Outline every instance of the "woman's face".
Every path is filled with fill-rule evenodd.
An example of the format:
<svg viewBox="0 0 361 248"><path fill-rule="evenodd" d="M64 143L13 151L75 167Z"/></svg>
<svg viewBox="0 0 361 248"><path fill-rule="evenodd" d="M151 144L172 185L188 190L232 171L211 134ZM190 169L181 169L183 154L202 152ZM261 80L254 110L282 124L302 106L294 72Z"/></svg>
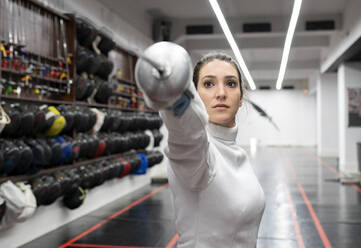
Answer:
<svg viewBox="0 0 361 248"><path fill-rule="evenodd" d="M199 73L199 80L197 86L197 90L208 112L210 122L227 127L233 127L235 124L235 116L242 103L240 88L240 82L236 68L231 64L227 62L219 60L214 60L202 66L202 67Z"/></svg>

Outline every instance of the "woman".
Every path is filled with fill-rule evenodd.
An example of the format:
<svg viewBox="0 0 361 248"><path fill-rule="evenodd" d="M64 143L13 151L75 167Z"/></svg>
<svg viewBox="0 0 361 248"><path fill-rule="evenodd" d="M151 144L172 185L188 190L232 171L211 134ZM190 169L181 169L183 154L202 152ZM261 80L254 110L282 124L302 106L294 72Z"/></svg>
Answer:
<svg viewBox="0 0 361 248"><path fill-rule="evenodd" d="M179 235L178 248L213 248L233 247L252 248L256 247L258 231L265 204L263 191L255 175L245 152L236 142L237 131L236 114L242 103L244 91L239 68L236 62L227 55L218 53L205 56L195 65L193 78L194 84L188 89L194 96L185 112L180 117L176 116L169 110L159 111L169 132L166 153L170 163L168 168L169 184L172 192L176 217L176 230Z"/></svg>

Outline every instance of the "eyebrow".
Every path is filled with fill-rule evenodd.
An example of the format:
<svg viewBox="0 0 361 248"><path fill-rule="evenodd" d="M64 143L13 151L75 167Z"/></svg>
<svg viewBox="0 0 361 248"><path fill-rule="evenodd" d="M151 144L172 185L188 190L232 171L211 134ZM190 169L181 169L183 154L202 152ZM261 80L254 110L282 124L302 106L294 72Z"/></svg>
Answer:
<svg viewBox="0 0 361 248"><path fill-rule="evenodd" d="M216 78L216 76L212 75L207 75L203 77L202 78L202 79L207 78ZM238 77L231 75L227 75L229 76L225 76L225 78L230 78L237 79L238 81Z"/></svg>

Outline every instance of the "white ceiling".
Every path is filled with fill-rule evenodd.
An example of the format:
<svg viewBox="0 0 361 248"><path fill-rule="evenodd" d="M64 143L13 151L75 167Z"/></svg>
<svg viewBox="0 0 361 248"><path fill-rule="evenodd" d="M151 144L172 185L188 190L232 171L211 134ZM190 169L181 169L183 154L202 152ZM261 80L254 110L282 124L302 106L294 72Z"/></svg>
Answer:
<svg viewBox="0 0 361 248"><path fill-rule="evenodd" d="M186 48L194 61L202 55L212 50L229 50L228 44L220 31L215 17L208 0L98 0L121 16L126 17L130 23L136 23L131 17L144 19L143 23L151 24L152 17L169 17L172 21L172 32L182 35L173 40ZM224 14L229 22L239 18L247 20L258 19L273 20L278 25L272 33L256 35L238 33L234 35L257 86L266 83L275 84L277 77L283 49L284 39L293 5L293 0L218 0ZM314 72L319 71L321 60L322 51L327 49L331 45L332 39L340 30L324 32L306 32L301 30L296 32L291 51L285 81L295 84L302 82L304 88L304 82L314 78ZM342 27L342 14L349 0L303 0L300 17L304 23L306 17L313 16L319 19L328 19L339 18L336 22L336 28ZM216 34L211 35L183 36L185 24L213 24ZM239 23L229 23L230 26L240 27Z"/></svg>
<svg viewBox="0 0 361 248"><path fill-rule="evenodd" d="M210 7L208 0L120 0L99 0L114 10L128 8L147 14L149 10L157 10L164 15L175 18L206 18L213 17L213 13ZM289 15L293 5L293 0L218 0L219 3L224 13L227 17L248 16L260 16ZM348 0L303 0L302 10L302 14L312 15L317 14L327 14L342 13Z"/></svg>

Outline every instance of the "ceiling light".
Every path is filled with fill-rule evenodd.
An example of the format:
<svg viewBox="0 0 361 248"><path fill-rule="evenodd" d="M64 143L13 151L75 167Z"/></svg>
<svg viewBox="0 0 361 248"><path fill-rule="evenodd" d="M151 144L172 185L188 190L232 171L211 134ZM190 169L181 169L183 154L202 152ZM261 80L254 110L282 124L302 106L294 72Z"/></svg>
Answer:
<svg viewBox="0 0 361 248"><path fill-rule="evenodd" d="M233 52L246 79L251 89L254 90L256 89L256 86L247 67L238 47L230 30L226 21L224 17L217 1L218 0L209 0L209 1L216 16L230 46L233 51Z"/></svg>
<svg viewBox="0 0 361 248"><path fill-rule="evenodd" d="M284 79L287 64L292 41L294 34L301 7L302 0L294 0L294 4L289 26L286 37L285 42L279 73L276 85L276 89L279 90L282 88L282 84Z"/></svg>

